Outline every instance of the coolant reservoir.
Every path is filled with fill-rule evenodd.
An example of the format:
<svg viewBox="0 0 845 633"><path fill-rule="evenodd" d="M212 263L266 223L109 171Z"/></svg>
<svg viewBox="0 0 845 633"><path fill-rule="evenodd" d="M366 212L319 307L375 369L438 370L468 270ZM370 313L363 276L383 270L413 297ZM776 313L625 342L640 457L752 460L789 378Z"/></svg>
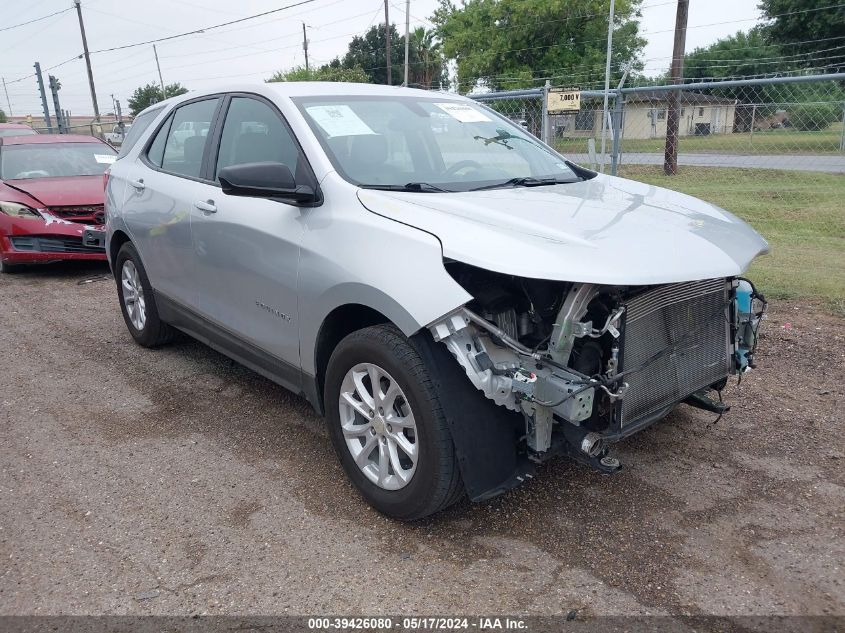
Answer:
<svg viewBox="0 0 845 633"><path fill-rule="evenodd" d="M748 356L750 351L754 349L755 338L758 318L752 312L752 305L754 292L751 284L744 280L739 280L735 293L737 334L736 361L738 372L746 371L750 363Z"/></svg>
<svg viewBox="0 0 845 633"><path fill-rule="evenodd" d="M736 289L736 295L737 311L741 322L744 315L746 317L751 314L753 289L750 283L745 280L740 280Z"/></svg>

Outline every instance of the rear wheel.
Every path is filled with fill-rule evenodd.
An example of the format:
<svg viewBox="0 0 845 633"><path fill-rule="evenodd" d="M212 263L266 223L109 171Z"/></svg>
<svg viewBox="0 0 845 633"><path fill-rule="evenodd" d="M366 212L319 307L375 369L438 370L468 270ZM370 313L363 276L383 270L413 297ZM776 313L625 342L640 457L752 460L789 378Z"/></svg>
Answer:
<svg viewBox="0 0 845 633"><path fill-rule="evenodd" d="M370 504L383 513L402 520L418 519L442 510L461 497L463 490L452 440L435 390L425 365L410 341L392 325L378 325L354 332L341 341L330 359L326 377L325 402L330 435L346 473Z"/></svg>
<svg viewBox="0 0 845 633"><path fill-rule="evenodd" d="M134 245L129 241L121 246L115 261L115 275L120 305L125 322L130 333L137 343L145 347L156 347L168 342L173 338L174 329L159 318L153 291Z"/></svg>

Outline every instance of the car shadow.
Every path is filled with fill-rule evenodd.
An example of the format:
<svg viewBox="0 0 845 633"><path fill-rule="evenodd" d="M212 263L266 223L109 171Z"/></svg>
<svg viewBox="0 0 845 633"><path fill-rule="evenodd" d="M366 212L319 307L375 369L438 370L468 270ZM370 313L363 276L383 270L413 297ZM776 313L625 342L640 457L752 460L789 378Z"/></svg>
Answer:
<svg viewBox="0 0 845 633"><path fill-rule="evenodd" d="M84 260L74 261L61 261L42 264L25 265L11 274L6 276L12 279L29 280L38 280L57 279L92 276L111 275L108 262L104 261L88 261Z"/></svg>

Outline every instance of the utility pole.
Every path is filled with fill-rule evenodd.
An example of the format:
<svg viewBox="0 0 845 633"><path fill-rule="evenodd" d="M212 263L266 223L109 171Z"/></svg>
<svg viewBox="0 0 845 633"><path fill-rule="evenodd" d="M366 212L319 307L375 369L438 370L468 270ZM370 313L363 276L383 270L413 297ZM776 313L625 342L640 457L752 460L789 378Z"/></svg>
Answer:
<svg viewBox="0 0 845 633"><path fill-rule="evenodd" d="M681 90L674 90L668 93L667 125L664 162L664 174L673 175L677 174L678 167L677 163L680 101ZM672 62L670 71L673 84L681 84L683 80L683 71L686 33L688 17L688 6L689 0L678 0Z"/></svg>
<svg viewBox="0 0 845 633"><path fill-rule="evenodd" d="M607 43L604 95L602 117L601 152L601 158L600 162L601 168L601 172L604 173L605 167L606 132L608 124L608 105L611 64L613 28L614 24L615 0L610 1L609 18Z"/></svg>
<svg viewBox="0 0 845 633"><path fill-rule="evenodd" d="M6 85L5 79L3 78L2 77L2 81L5 94L7 102L7 104L9 112L9 116L13 116L11 105L9 98L8 91Z"/></svg>
<svg viewBox="0 0 845 633"><path fill-rule="evenodd" d="M385 30L386 52L386 69L387 85L392 85L391 64L391 34L389 18L389 0L385 0L384 4L385 12Z"/></svg>
<svg viewBox="0 0 845 633"><path fill-rule="evenodd" d="M403 81L403 86L408 86L409 76L409 34L410 16L409 12L410 8L410 0L406 0L406 13L405 46L404 83Z"/></svg>
<svg viewBox="0 0 845 633"><path fill-rule="evenodd" d="M157 51L155 44L153 44L154 54L156 62L160 83L162 94L163 99L167 99L165 86L163 82Z"/></svg>
<svg viewBox="0 0 845 633"><path fill-rule="evenodd" d="M52 133L52 125L47 101L39 62L35 62L34 65L43 108L44 118L48 133Z"/></svg>
<svg viewBox="0 0 845 633"><path fill-rule="evenodd" d="M49 75L48 78L49 87L51 91L58 130L59 130L59 134L64 134L69 133L63 119L63 114L60 105L58 93L59 89L58 81L56 79L53 75Z"/></svg>
<svg viewBox="0 0 845 633"><path fill-rule="evenodd" d="M303 40L303 45L305 60L305 68L307 73L309 71L308 48L308 42L306 32L306 26L304 22L302 22Z"/></svg>
<svg viewBox="0 0 845 633"><path fill-rule="evenodd" d="M82 40L85 60L86 64L90 90L94 112L95 120L99 121L100 117L95 88L87 41L81 9L81 0L73 0L76 7Z"/></svg>

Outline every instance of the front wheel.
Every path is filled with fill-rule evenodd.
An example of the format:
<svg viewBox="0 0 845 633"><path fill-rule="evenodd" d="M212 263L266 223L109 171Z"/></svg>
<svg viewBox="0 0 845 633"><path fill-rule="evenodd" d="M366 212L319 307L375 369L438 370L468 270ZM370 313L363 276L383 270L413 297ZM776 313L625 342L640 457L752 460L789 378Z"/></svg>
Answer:
<svg viewBox="0 0 845 633"><path fill-rule="evenodd" d="M459 499L463 489L451 436L427 368L410 341L392 325L378 325L354 332L342 340L330 358L326 377L324 398L330 435L336 451L348 476L371 505L384 514L403 520L415 520L442 510Z"/></svg>

